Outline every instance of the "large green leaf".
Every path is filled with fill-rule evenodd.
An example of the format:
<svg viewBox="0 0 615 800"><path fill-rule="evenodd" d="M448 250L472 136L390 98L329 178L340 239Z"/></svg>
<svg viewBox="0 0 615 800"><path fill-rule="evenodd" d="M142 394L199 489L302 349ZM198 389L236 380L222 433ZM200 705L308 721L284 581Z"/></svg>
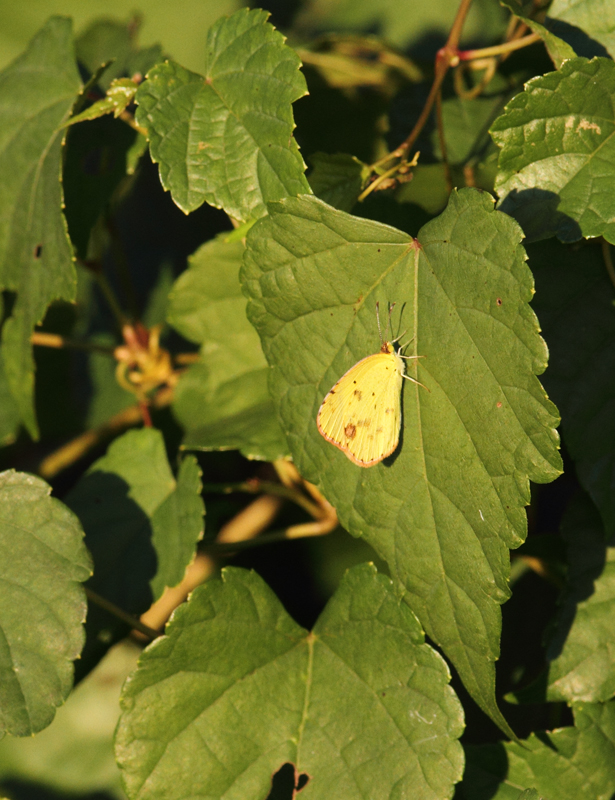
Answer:
<svg viewBox="0 0 615 800"><path fill-rule="evenodd" d="M262 800L270 787L272 774L288 761L309 778L300 795L307 800L338 798L353 800L411 797L421 800L443 800L451 796L454 783L460 779L464 759L457 739L463 730L462 708L448 683L449 673L442 659L424 642L421 629L411 611L395 597L390 579L378 575L372 565L364 565L348 572L311 634L296 625L257 573L231 568L223 571L223 580L212 580L195 590L188 604L177 610L165 636L145 652L123 692L122 713L116 739L116 753L129 797L204 797L231 800Z"/></svg>
<svg viewBox="0 0 615 800"><path fill-rule="evenodd" d="M615 7L612 3L601 0L554 0L549 9L550 16L574 25L581 29L591 37L605 46L611 56L615 58Z"/></svg>
<svg viewBox="0 0 615 800"><path fill-rule="evenodd" d="M189 340L202 345L200 362L188 369L177 386L173 408L175 415L186 431L184 447L197 450L239 449L246 457L272 461L288 454L288 447L279 425L267 386L268 368L258 336L246 317L246 300L242 292L238 277L245 246L241 241L227 241L227 233L203 245L189 260L189 269L180 276L169 295L168 322Z"/></svg>
<svg viewBox="0 0 615 800"><path fill-rule="evenodd" d="M33 39L27 51L0 74L0 171L4 188L0 196L0 283L3 288L17 291L17 297L12 316L4 325L3 342L5 369L9 385L16 400L25 425L34 437L38 432L33 403L34 369L30 340L33 327L40 322L50 301L57 298L72 300L75 294L75 278L71 249L62 212L63 198L60 180L63 131L60 127L69 114L81 85L74 56L70 20L54 16Z"/></svg>
<svg viewBox="0 0 615 800"><path fill-rule="evenodd" d="M573 248L551 241L531 245L527 251L536 280L537 292L534 308L539 317L550 352L550 364L543 381L560 410L562 417L562 432L568 451L574 460L580 481L600 511L608 536L615 534L615 493L613 489L613 477L615 466L615 310L613 305L615 294L605 268L601 247L596 243L588 243Z"/></svg>
<svg viewBox="0 0 615 800"><path fill-rule="evenodd" d="M176 63L169 61L152 69L137 92L137 122L148 130L152 158L160 165L161 181L179 207L187 213L206 203L222 208L233 218L243 220L264 215L266 202L310 190L304 175L304 164L292 134L294 126L291 103L306 93L305 81L299 70L300 62L294 51L285 45L283 37L266 21L268 14L261 10L242 9L229 17L220 19L207 34L205 76L188 71Z"/></svg>
<svg viewBox="0 0 615 800"><path fill-rule="evenodd" d="M576 58L565 62L559 70L531 80L525 87L525 91L515 97L491 127L491 134L501 149L496 189L501 200L499 208L519 220L529 240L541 239L556 235L561 241L572 242L584 237L602 236L615 242L615 63L605 58L586 59Z"/></svg>
<svg viewBox="0 0 615 800"><path fill-rule="evenodd" d="M464 779L455 796L456 800L519 800L519 789L535 788L541 796L549 800L611 800L615 789L615 702L602 705L579 704L573 707L575 726L532 735L520 745L515 743L466 747L467 764Z"/></svg>
<svg viewBox="0 0 615 800"><path fill-rule="evenodd" d="M249 233L243 278L250 301L247 312L258 330L272 371L271 387L297 468L309 480L319 484L351 534L365 536L406 589L406 598L429 634L453 661L472 696L502 727L506 725L495 704L493 662L499 654L500 604L508 598L509 547L517 547L527 534L524 507L529 501L529 480L550 481L560 472L556 412L534 374L544 371L547 353L530 306L533 286L520 241L522 232L509 217L494 211L491 197L474 189L453 193L446 212L422 228L417 241L398 230L337 211L314 198L304 197L270 205L270 216L256 224ZM390 459L367 470L354 465L319 435L315 415L329 387L357 361L379 349L375 302L385 309L394 300L393 331L407 333L412 351L423 357L408 368L427 388L404 381L402 396L404 422L400 446Z"/></svg>
<svg viewBox="0 0 615 800"><path fill-rule="evenodd" d="M73 681L73 660L79 656L84 640L82 625L86 611L85 596L80 584L91 575L91 562L83 541L83 532L76 517L59 501L50 497L50 487L38 477L12 471L0 472L0 576L0 737L6 732L19 736L28 736L45 728L53 719L56 708L68 697Z"/></svg>
<svg viewBox="0 0 615 800"><path fill-rule="evenodd" d="M568 702L603 702L615 696L615 654L613 650L613 620L615 616L615 547L605 545L604 529L596 509L588 498L582 495L573 502L567 511L562 527L562 533L567 543L568 579L557 623L552 632L547 650L548 661L547 700L564 700Z"/></svg>

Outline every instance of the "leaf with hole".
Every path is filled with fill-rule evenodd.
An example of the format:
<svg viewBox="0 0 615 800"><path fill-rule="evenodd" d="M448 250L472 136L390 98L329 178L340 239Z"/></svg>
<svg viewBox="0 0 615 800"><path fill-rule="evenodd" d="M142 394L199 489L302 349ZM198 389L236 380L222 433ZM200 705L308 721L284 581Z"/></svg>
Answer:
<svg viewBox="0 0 615 800"><path fill-rule="evenodd" d="M363 565L348 572L311 633L303 629L289 617L276 597L256 573L232 567L194 591L188 603L176 611L165 635L146 650L123 690L121 717L116 736L116 753L129 799L158 796L173 800L191 796L225 797L229 800L262 800L267 794L274 773L288 762L308 778L301 794L308 800L420 797L429 800L449 799L464 767L459 739L464 726L460 703L449 685L449 674L443 659L424 642L422 631L410 609L395 596L390 579L378 575L372 565Z"/></svg>

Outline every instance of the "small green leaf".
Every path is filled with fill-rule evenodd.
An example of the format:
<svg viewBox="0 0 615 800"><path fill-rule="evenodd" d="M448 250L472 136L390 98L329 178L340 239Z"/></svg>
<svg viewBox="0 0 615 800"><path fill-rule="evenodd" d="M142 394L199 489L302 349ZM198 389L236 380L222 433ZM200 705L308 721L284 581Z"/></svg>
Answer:
<svg viewBox="0 0 615 800"><path fill-rule="evenodd" d="M127 107L133 100L137 90L137 85L132 79L124 78L112 80L105 97L89 106L86 110L68 120L66 125L69 126L79 122L96 119L107 114L112 113L117 118Z"/></svg>
<svg viewBox="0 0 615 800"><path fill-rule="evenodd" d="M370 173L369 168L354 156L342 153L333 155L319 152L310 156L309 161L312 168L309 174L308 179L312 190L316 196L334 207L344 211L351 211L356 202L362 188Z"/></svg>
<svg viewBox="0 0 615 800"><path fill-rule="evenodd" d="M456 97L447 99L442 102L442 123L445 137L447 161L452 165L463 165L474 156L482 155L487 148L496 149L489 137L489 126L503 109L506 101L511 97L508 91L505 95L496 94L490 97L479 97L470 100ZM438 133L434 132L432 139L434 151L439 159L443 158ZM429 164L427 168L436 166Z"/></svg>
<svg viewBox="0 0 615 800"><path fill-rule="evenodd" d="M562 532L567 544L569 569L567 587L562 600L556 626L553 631L547 648L548 674L547 700L572 702L603 702L615 696L615 655L613 651L613 619L615 615L615 546L606 547L603 527L598 513L588 497L581 494L569 505L562 526Z"/></svg>
<svg viewBox="0 0 615 800"><path fill-rule="evenodd" d="M519 800L519 789L534 788L540 796L553 800L610 800L615 790L615 701L602 705L579 704L573 707L575 726L533 734L520 745L509 742L502 744L465 747L467 763L463 781L456 795L460 800Z"/></svg>
<svg viewBox="0 0 615 800"><path fill-rule="evenodd" d="M195 458L188 455L180 464L175 491L167 497L156 510L152 517L153 533L152 541L158 556L159 566L155 577L151 582L154 598L161 596L165 588L175 586L182 580L187 566L194 557L196 541L201 539L204 531L203 526L204 505L200 495L201 489L201 473Z"/></svg>
<svg viewBox="0 0 615 800"><path fill-rule="evenodd" d="M173 586L180 582L187 566L194 556L196 542L202 537L204 508L200 495L200 472L194 457L187 457L182 463L176 480L173 476L167 459L163 437L158 430L146 428L125 433L111 444L106 455L94 463L66 498L66 503L78 514L86 533L86 541L94 557L95 571L92 587L105 597L133 613L142 612L164 592L165 586ZM140 566L141 574L137 574L136 565Z"/></svg>
<svg viewBox="0 0 615 800"><path fill-rule="evenodd" d="M303 477L321 486L347 531L366 538L406 589L406 598L428 633L452 660L473 697L502 727L506 725L495 703L493 662L499 653L500 605L508 598L509 548L518 547L526 536L525 506L529 501L529 478L544 483L560 474L556 412L535 375L545 370L547 353L530 306L533 284L520 243L521 230L509 217L493 210L491 197L474 189L453 193L445 213L422 228L417 241L396 229L336 211L315 198L303 197L270 205L270 217L257 222L248 235L242 278L249 301L248 314L259 333L272 370L270 387L294 460ZM394 301L392 334L405 334L412 343L406 354L422 356L410 364L408 372L428 388L405 381L402 391L403 425L401 444L391 458L367 470L356 466L317 432L316 413L327 391L354 363L380 349L376 319L376 302L382 309Z"/></svg>
<svg viewBox="0 0 615 800"><path fill-rule="evenodd" d="M75 295L75 275L70 244L62 211L63 197L60 179L61 174L62 124L70 112L81 85L73 51L71 21L64 18L52 17L33 39L27 51L0 74L0 172L4 186L0 198L0 283L3 288L18 292L12 316L5 324L3 331L4 364L7 379L25 425L32 436L38 436L38 431L33 404L34 368L30 338L34 326L41 321L48 305L54 299L73 300Z"/></svg>
<svg viewBox="0 0 615 800"><path fill-rule="evenodd" d="M86 610L85 596L81 583L91 575L91 562L83 541L83 532L77 518L58 500L50 497L51 488L38 477L12 471L0 473L0 549L2 553L0 591L0 738L6 732L19 736L28 736L45 728L54 718L56 707L62 704L73 686L73 660L79 656L83 643L83 623Z"/></svg>
<svg viewBox="0 0 615 800"><path fill-rule="evenodd" d="M565 247L554 240L531 245L528 250L531 266L535 275L537 290L534 306L550 351L550 365L544 377L545 386L559 407L562 417L562 434L581 483L599 510L609 538L615 534L615 496L612 490L612 478L615 462L615 293L605 268L601 246L596 242L589 242L580 246Z"/></svg>
<svg viewBox="0 0 615 800"><path fill-rule="evenodd" d="M518 800L543 800L535 789L529 788L520 793L518 796Z"/></svg>
<svg viewBox="0 0 615 800"><path fill-rule="evenodd" d="M288 455L288 448L268 392L267 380L269 371L258 336L246 316L246 299L242 293L238 275L244 252L244 244L240 241L228 242L224 234L204 245L189 259L189 269L180 276L169 296L168 322L189 340L202 345L200 362L187 370L180 380L176 392L173 411L186 432L184 447L197 450L216 450L239 449L246 457L271 461Z"/></svg>
<svg viewBox="0 0 615 800"><path fill-rule="evenodd" d="M231 16L218 20L207 33L205 77L169 61L152 69L137 92L137 122L148 131L152 158L160 164L161 181L179 207L188 214L205 202L224 209L232 218L243 221L264 215L266 202L310 190L304 175L304 165L292 133L294 127L291 104L306 93L305 81L299 70L300 62L294 51L285 45L283 37L266 21L268 14L261 10L241 9Z"/></svg>
<svg viewBox="0 0 615 800"><path fill-rule="evenodd" d="M231 568L223 571L222 580L211 580L194 591L188 603L177 610L165 636L145 651L133 676L127 681L122 698L122 713L116 736L116 753L129 799L158 796L172 800L192 796L262 800L270 788L272 774L288 761L309 778L304 795L314 800L419 797L431 800L450 798L463 769L463 753L457 740L464 728L460 703L449 685L449 673L441 657L423 641L422 631L411 611L395 597L390 579L378 575L372 565L363 565L348 572L311 634L295 624L257 573Z"/></svg>
<svg viewBox="0 0 615 800"><path fill-rule="evenodd" d="M550 16L577 26L589 36L604 45L611 56L615 58L615 7L610 3L606 3L601 0L554 0L549 9Z"/></svg>
<svg viewBox="0 0 615 800"><path fill-rule="evenodd" d="M533 4L529 7L520 0L501 0L502 4L511 10L511 12L525 23L531 30L542 38L549 54L556 68L560 68L565 60L575 58L577 54L571 46L561 38L557 36L544 25L534 20L526 13L526 9L531 13L534 9Z"/></svg>
<svg viewBox="0 0 615 800"><path fill-rule="evenodd" d="M500 209L513 216L521 223L528 239L533 240L557 236L561 241L572 242L584 237L602 236L615 243L615 222L613 216L615 195L615 63L605 58L586 59L577 58L565 62L560 70L529 81L524 92L516 96L491 128L491 134L501 149L496 187L500 200Z"/></svg>

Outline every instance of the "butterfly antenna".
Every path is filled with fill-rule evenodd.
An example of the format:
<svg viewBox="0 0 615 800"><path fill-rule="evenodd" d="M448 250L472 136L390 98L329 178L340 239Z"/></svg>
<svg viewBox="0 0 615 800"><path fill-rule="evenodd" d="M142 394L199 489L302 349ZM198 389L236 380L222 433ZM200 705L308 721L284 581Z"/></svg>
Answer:
<svg viewBox="0 0 615 800"><path fill-rule="evenodd" d="M377 323L380 340L381 340L381 344L384 344L384 340L382 336L381 326L379 314L379 300L378 302L377 300L376 305Z"/></svg>
<svg viewBox="0 0 615 800"><path fill-rule="evenodd" d="M392 334L392 327L391 322L392 316L392 312L396 304L395 302L391 303L388 305L389 312L387 324L387 332L390 328ZM386 332L385 330L385 334L386 336Z"/></svg>

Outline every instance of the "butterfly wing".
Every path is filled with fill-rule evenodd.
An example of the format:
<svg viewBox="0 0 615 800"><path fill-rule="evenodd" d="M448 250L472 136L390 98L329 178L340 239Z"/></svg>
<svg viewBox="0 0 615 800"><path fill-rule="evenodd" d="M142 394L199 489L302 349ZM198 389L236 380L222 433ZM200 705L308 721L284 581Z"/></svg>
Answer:
<svg viewBox="0 0 615 800"><path fill-rule="evenodd" d="M381 352L362 359L343 375L323 400L317 416L317 425L320 432L325 438L345 453L352 462L363 467L372 466L390 455L398 445L401 422L401 399L402 377L405 369L403 360L394 352Z"/></svg>

